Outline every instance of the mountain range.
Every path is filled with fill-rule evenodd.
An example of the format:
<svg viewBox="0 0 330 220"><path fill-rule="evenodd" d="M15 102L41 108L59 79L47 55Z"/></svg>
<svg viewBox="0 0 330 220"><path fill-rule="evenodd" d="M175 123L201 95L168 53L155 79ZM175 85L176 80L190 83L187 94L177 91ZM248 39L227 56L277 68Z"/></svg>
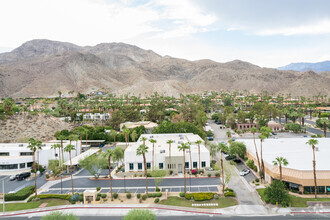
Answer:
<svg viewBox="0 0 330 220"><path fill-rule="evenodd" d="M281 67L277 68L280 70L287 70L304 71L302 72L309 71L313 71L317 73L325 71L330 71L330 61L322 61L324 62L311 63L307 63L303 62L299 63L292 63L288 65Z"/></svg>
<svg viewBox="0 0 330 220"><path fill-rule="evenodd" d="M160 94L177 96L181 93L196 93L206 91L215 91L226 90L230 91L245 90L255 93L266 91L272 94L283 93L290 93L295 96L312 96L320 93L330 96L330 72L319 74L311 71L305 72L278 70L271 68L263 68L244 61L236 60L225 63L221 63L210 60L202 60L192 61L166 56L162 56L150 50L145 50L133 45L121 43L102 43L95 46L88 46L82 47L69 43L46 40L31 40L10 52L0 54L0 97L29 97L36 96L40 97L55 96L60 91L64 94L72 90L85 93L95 90L105 90L118 94L128 94L145 96L156 92Z"/></svg>

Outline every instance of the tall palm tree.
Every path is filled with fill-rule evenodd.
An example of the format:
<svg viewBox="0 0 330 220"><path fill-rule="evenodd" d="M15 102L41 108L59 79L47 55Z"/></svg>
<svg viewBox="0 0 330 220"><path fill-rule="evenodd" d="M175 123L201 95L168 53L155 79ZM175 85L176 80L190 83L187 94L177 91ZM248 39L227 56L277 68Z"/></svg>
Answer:
<svg viewBox="0 0 330 220"><path fill-rule="evenodd" d="M51 144L51 149L54 149L54 159L56 159L56 151L57 147L59 150L61 145L59 144L53 144L52 146Z"/></svg>
<svg viewBox="0 0 330 220"><path fill-rule="evenodd" d="M260 157L261 163L261 171L260 169L261 174L260 176L263 181L265 181L264 176L264 168L263 153L262 155L263 151L263 147L262 144L265 139L268 138L269 138L270 134L272 130L270 127L261 127L260 129L261 135L259 135L260 141L260 155L261 159Z"/></svg>
<svg viewBox="0 0 330 220"><path fill-rule="evenodd" d="M110 188L111 198L113 197L112 186L112 182L111 167L111 157L114 156L114 153L112 149L107 149L107 150L104 154L105 157L107 158L108 162L109 175L110 183Z"/></svg>
<svg viewBox="0 0 330 220"><path fill-rule="evenodd" d="M154 157L154 144L158 142L156 141L158 140L152 139L149 141L153 144L152 153L152 167L153 165L152 169L153 171L155 166L154 162L155 164Z"/></svg>
<svg viewBox="0 0 330 220"><path fill-rule="evenodd" d="M171 140L169 140L168 139L167 144L169 144L169 167L167 167L171 170L172 169L171 158L171 144L175 141Z"/></svg>
<svg viewBox="0 0 330 220"><path fill-rule="evenodd" d="M222 193L224 194L225 188L225 181L224 183L225 178L224 174L223 159L222 151L228 152L228 150L229 150L227 145L224 143L219 143L217 149L218 153L220 150L220 157L221 155L220 160L221 170L222 176L221 174L222 178L222 185L223 185L222 189Z"/></svg>
<svg viewBox="0 0 330 220"><path fill-rule="evenodd" d="M198 146L198 156L199 158L198 167L199 172L201 168L200 151L200 144L203 142L200 140L198 140L195 142Z"/></svg>
<svg viewBox="0 0 330 220"><path fill-rule="evenodd" d="M315 199L317 199L317 187L316 172L316 167L315 152L315 145L319 144L318 143L318 140L314 139L311 139L306 142L306 144L307 144L311 146L312 146L313 154L313 170L314 180L314 184L315 190L314 188L315 195Z"/></svg>
<svg viewBox="0 0 330 220"><path fill-rule="evenodd" d="M73 135L73 140L74 140L76 144L75 148L76 156L78 155L78 148L77 143L78 145L79 136L77 135Z"/></svg>
<svg viewBox="0 0 330 220"><path fill-rule="evenodd" d="M250 130L253 135L254 144L255 148L257 161L258 165L259 172L261 171L260 162L257 148L255 140L255 134L257 131L258 130L254 127L252 127L251 130Z"/></svg>
<svg viewBox="0 0 330 220"><path fill-rule="evenodd" d="M136 142L136 134L137 136L136 130L133 130L131 134L131 137L134 142Z"/></svg>
<svg viewBox="0 0 330 220"><path fill-rule="evenodd" d="M214 155L216 151L217 147L217 145L215 144L210 144L210 149L211 157L211 161L215 160L214 159Z"/></svg>
<svg viewBox="0 0 330 220"><path fill-rule="evenodd" d="M272 161L274 166L279 166L280 174L280 181L282 181L282 166L287 166L288 164L288 162L286 158L280 157L276 157L274 161Z"/></svg>
<svg viewBox="0 0 330 220"><path fill-rule="evenodd" d="M145 145L145 143L147 140L147 138L146 137L142 137L141 140L143 141L143 145Z"/></svg>
<svg viewBox="0 0 330 220"><path fill-rule="evenodd" d="M146 158L145 154L148 152L148 146L144 145L146 144L141 144L143 145L140 145L137 149L136 155L138 156L142 155L143 156L144 166L145 175L146 181L146 194L148 198L148 186L147 173Z"/></svg>
<svg viewBox="0 0 330 220"><path fill-rule="evenodd" d="M112 130L111 133L112 137L113 135L114 142L116 145L116 141L117 131L116 130Z"/></svg>
<svg viewBox="0 0 330 220"><path fill-rule="evenodd" d="M129 129L125 128L123 132L125 136L126 147L128 147L129 137L129 131L130 133Z"/></svg>
<svg viewBox="0 0 330 220"><path fill-rule="evenodd" d="M35 195L37 198L37 191L36 174L36 163L35 152L38 150L42 150L42 142L39 140L33 139L35 138L30 138L29 141L29 145L26 147L33 152L33 167L35 175Z"/></svg>
<svg viewBox="0 0 330 220"><path fill-rule="evenodd" d="M74 195L74 188L73 184L72 169L72 164L71 151L74 150L75 150L75 146L70 144L69 144L64 148L65 152L68 152L69 153L70 163L70 174L71 178L72 190L72 195Z"/></svg>
<svg viewBox="0 0 330 220"><path fill-rule="evenodd" d="M190 149L190 145L189 147L188 143L180 143L182 144L178 146L179 151L183 151L183 163L184 179L184 193L186 193L186 176L185 161L185 153L186 149Z"/></svg>
<svg viewBox="0 0 330 220"><path fill-rule="evenodd" d="M64 135L59 135L58 138L61 142L60 141L60 145L62 156L61 165L63 165L64 161L64 157L63 144L63 140L65 140L66 139Z"/></svg>

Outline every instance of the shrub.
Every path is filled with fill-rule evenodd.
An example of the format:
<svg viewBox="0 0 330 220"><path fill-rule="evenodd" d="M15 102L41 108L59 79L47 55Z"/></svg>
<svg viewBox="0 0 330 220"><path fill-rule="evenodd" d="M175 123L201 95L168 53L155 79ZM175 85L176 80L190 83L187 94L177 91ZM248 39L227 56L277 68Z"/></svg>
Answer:
<svg viewBox="0 0 330 220"><path fill-rule="evenodd" d="M197 170L195 169L193 169L192 172L193 175L197 174Z"/></svg>
<svg viewBox="0 0 330 220"><path fill-rule="evenodd" d="M215 173L216 178L217 177L220 177L220 173L216 172L218 173Z"/></svg>
<svg viewBox="0 0 330 220"><path fill-rule="evenodd" d="M254 165L254 161L249 159L250 160L247 160L246 164L248 167L253 169Z"/></svg>
<svg viewBox="0 0 330 220"><path fill-rule="evenodd" d="M137 195L138 200L139 198L140 200L141 195L139 192Z"/></svg>
<svg viewBox="0 0 330 220"><path fill-rule="evenodd" d="M114 192L116 193L113 193L113 198L116 199L118 198L118 193Z"/></svg>
<svg viewBox="0 0 330 220"><path fill-rule="evenodd" d="M255 181L256 182L258 183L260 181L259 178L256 178Z"/></svg>
<svg viewBox="0 0 330 220"><path fill-rule="evenodd" d="M156 198L154 201L154 203L158 203L159 202L159 198Z"/></svg>
<svg viewBox="0 0 330 220"><path fill-rule="evenodd" d="M101 196L103 199L107 197L108 196L104 193L102 193Z"/></svg>
<svg viewBox="0 0 330 220"><path fill-rule="evenodd" d="M80 194L76 193L70 197L69 200L72 204L73 202L76 203L74 202L79 201L79 195Z"/></svg>
<svg viewBox="0 0 330 220"><path fill-rule="evenodd" d="M109 199L104 198L103 201L105 202Z"/></svg>
<svg viewBox="0 0 330 220"><path fill-rule="evenodd" d="M230 163L232 165L236 166L237 164L237 163L231 160Z"/></svg>
<svg viewBox="0 0 330 220"><path fill-rule="evenodd" d="M235 192L228 191L224 193L224 196L227 197L235 197L236 196Z"/></svg>
<svg viewBox="0 0 330 220"><path fill-rule="evenodd" d="M63 194L41 194L36 198L43 199L53 198L58 199L69 200L70 196L71 195ZM32 201L31 200L35 199L35 196L33 196L29 198L28 202Z"/></svg>
<svg viewBox="0 0 330 220"><path fill-rule="evenodd" d="M171 170L169 172L171 176L173 173L173 171Z"/></svg>
<svg viewBox="0 0 330 220"><path fill-rule="evenodd" d="M49 174L44 175L46 176L46 180L47 179L50 177Z"/></svg>
<svg viewBox="0 0 330 220"><path fill-rule="evenodd" d="M56 219L67 220L78 220L80 219L73 214L71 213L64 213L57 211L54 212L52 212L42 217L41 216L41 220L52 220Z"/></svg>
<svg viewBox="0 0 330 220"><path fill-rule="evenodd" d="M180 192L179 196L180 194L180 197L185 197L185 193L184 192Z"/></svg>
<svg viewBox="0 0 330 220"><path fill-rule="evenodd" d="M158 192L154 193L150 193L149 192L148 197L154 198L157 197L161 197L162 195L162 193L161 192Z"/></svg>
<svg viewBox="0 0 330 220"><path fill-rule="evenodd" d="M155 215L152 211L148 210L138 209L131 209L126 216L124 216L123 220L157 220L156 216Z"/></svg>
<svg viewBox="0 0 330 220"><path fill-rule="evenodd" d="M160 192L160 188L157 187L156 190L156 192Z"/></svg>
<svg viewBox="0 0 330 220"><path fill-rule="evenodd" d="M142 200L146 200L147 199L147 195L142 195Z"/></svg>
<svg viewBox="0 0 330 220"><path fill-rule="evenodd" d="M147 173L147 177L152 177L150 173Z"/></svg>
<svg viewBox="0 0 330 220"><path fill-rule="evenodd" d="M79 199L77 199L81 202L83 202L83 195L79 195Z"/></svg>
<svg viewBox="0 0 330 220"><path fill-rule="evenodd" d="M264 194L266 203L276 204L276 201L284 207L288 206L290 202L290 199L288 191L285 188L285 184L279 181L275 180L265 189Z"/></svg>
<svg viewBox="0 0 330 220"><path fill-rule="evenodd" d="M40 173L43 173L45 170L42 165L38 165L36 162L36 171L38 172L39 169ZM34 173L34 168L31 168L31 173Z"/></svg>
<svg viewBox="0 0 330 220"><path fill-rule="evenodd" d="M96 193L98 194L96 195L101 197L101 193Z"/></svg>
<svg viewBox="0 0 330 220"><path fill-rule="evenodd" d="M99 186L95 188L97 189L95 190L100 191L101 187Z"/></svg>
<svg viewBox="0 0 330 220"><path fill-rule="evenodd" d="M131 193L127 193L126 195L127 199L130 199L131 197Z"/></svg>
<svg viewBox="0 0 330 220"><path fill-rule="evenodd" d="M234 190L227 187L226 189L225 187L225 192L234 192Z"/></svg>
<svg viewBox="0 0 330 220"><path fill-rule="evenodd" d="M96 199L96 201L100 201L100 196L97 196Z"/></svg>
<svg viewBox="0 0 330 220"><path fill-rule="evenodd" d="M208 177L211 177L211 173L208 173Z"/></svg>
<svg viewBox="0 0 330 220"><path fill-rule="evenodd" d="M5 195L5 201L11 201L24 200L29 197L29 196L35 192L35 187L33 186L30 186L26 187L22 189L15 193L10 193Z"/></svg>
<svg viewBox="0 0 330 220"><path fill-rule="evenodd" d="M191 200L192 197L195 201L201 201L210 200L214 198L214 193L187 193L186 192L185 197L187 200Z"/></svg>

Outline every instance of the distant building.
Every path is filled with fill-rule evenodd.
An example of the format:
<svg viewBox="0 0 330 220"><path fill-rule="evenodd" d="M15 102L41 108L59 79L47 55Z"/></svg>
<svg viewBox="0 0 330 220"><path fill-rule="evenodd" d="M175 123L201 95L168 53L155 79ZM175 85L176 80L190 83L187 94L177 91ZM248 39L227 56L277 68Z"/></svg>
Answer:
<svg viewBox="0 0 330 220"><path fill-rule="evenodd" d="M272 131L281 131L283 129L282 125L276 122L272 121L268 122L268 127L272 128Z"/></svg>
<svg viewBox="0 0 330 220"><path fill-rule="evenodd" d="M238 123L237 121L236 125L236 129L241 130L245 130L243 129L249 130L253 127L258 128L257 123L247 123L249 122L245 123Z"/></svg>
<svg viewBox="0 0 330 220"><path fill-rule="evenodd" d="M147 135L148 134L151 134L153 129L158 126L158 124L150 121L142 121L138 122L129 122L121 123L120 126L120 130L123 131L123 127L125 126L126 128L131 129L141 126L144 126L146 130Z"/></svg>
<svg viewBox="0 0 330 220"><path fill-rule="evenodd" d="M87 114L83 114L83 119L85 120L100 121L109 120L110 118L110 114L108 113L85 113ZM82 114L78 113L77 115L78 117Z"/></svg>
<svg viewBox="0 0 330 220"><path fill-rule="evenodd" d="M130 144L125 151L124 155L125 165L125 172L144 171L143 156L137 156L136 153L137 148L142 144L143 144L142 137L146 137L148 139L145 143L149 148L146 157L147 169L152 169L153 166L159 169L171 170L175 173L183 173L184 166L187 169L193 168L194 169L198 169L199 156L198 151L198 145L194 143L198 140L203 141L200 145L200 159L201 164L200 165L201 169L208 167L210 167L210 153L204 145L204 141L197 135L189 133L176 134L144 134L140 136L139 140L135 143L130 143ZM182 143L186 143L189 142L191 143L190 149L191 151L192 165L190 162L190 151L186 149L185 161L183 164L183 152L178 150L178 146ZM153 145L150 141L150 139L155 139L157 142L154 148L154 165L152 163L152 153ZM171 144L171 162L170 164L169 151L169 144L167 144L167 140L171 140L175 141Z"/></svg>

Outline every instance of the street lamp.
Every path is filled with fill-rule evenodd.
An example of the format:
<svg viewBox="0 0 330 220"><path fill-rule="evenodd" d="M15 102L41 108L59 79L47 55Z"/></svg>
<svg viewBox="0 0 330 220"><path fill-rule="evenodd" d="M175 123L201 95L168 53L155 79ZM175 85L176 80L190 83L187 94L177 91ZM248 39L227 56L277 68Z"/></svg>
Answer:
<svg viewBox="0 0 330 220"><path fill-rule="evenodd" d="M124 173L124 192L126 192L126 186L125 179L126 175Z"/></svg>
<svg viewBox="0 0 330 220"><path fill-rule="evenodd" d="M61 179L61 195L62 193L62 179L63 175L62 174L60 175Z"/></svg>

